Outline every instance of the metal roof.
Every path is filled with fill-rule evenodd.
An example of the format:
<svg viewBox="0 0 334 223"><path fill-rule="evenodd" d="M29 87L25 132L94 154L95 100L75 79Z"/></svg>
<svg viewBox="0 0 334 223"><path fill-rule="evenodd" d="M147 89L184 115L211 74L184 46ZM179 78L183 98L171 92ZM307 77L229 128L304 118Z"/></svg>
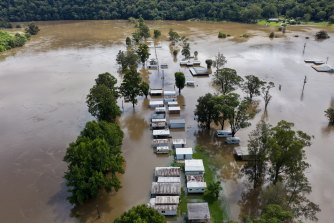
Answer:
<svg viewBox="0 0 334 223"><path fill-rule="evenodd" d="M210 218L210 214L208 206L208 203L189 203L187 204L188 214L188 219L191 220L209 220Z"/></svg>
<svg viewBox="0 0 334 223"><path fill-rule="evenodd" d="M156 167L155 170L155 176L158 177L179 177L180 175L180 167Z"/></svg>
<svg viewBox="0 0 334 223"><path fill-rule="evenodd" d="M181 184L179 183L164 183L152 182L151 190L151 194L154 195L177 195L181 194Z"/></svg>
<svg viewBox="0 0 334 223"><path fill-rule="evenodd" d="M157 182L162 183L174 183L172 182L180 183L181 181L180 177L158 177L158 178Z"/></svg>
<svg viewBox="0 0 334 223"><path fill-rule="evenodd" d="M182 155L180 154L184 155L182 154L189 155L193 154L193 149L191 148L178 148L174 149L176 150L176 155Z"/></svg>
<svg viewBox="0 0 334 223"><path fill-rule="evenodd" d="M204 172L204 168L203 161L202 159L192 159L190 160L185 160L185 172L192 171L197 171Z"/></svg>
<svg viewBox="0 0 334 223"><path fill-rule="evenodd" d="M179 196L156 196L155 199L155 205L165 205L178 204L179 202Z"/></svg>
<svg viewBox="0 0 334 223"><path fill-rule="evenodd" d="M161 130L153 130L153 136L163 135L164 136L169 136L170 134L170 130L168 129L163 129Z"/></svg>
<svg viewBox="0 0 334 223"><path fill-rule="evenodd" d="M172 143L175 144L186 144L186 139L172 139Z"/></svg>
<svg viewBox="0 0 334 223"><path fill-rule="evenodd" d="M202 182L190 181L191 182L187 182L187 188L206 188L207 186L206 182Z"/></svg>

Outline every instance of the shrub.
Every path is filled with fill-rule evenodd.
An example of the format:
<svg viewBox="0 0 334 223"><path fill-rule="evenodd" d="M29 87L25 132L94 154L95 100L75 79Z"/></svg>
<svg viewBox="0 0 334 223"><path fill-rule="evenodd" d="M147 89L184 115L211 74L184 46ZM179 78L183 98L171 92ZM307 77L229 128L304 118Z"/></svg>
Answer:
<svg viewBox="0 0 334 223"><path fill-rule="evenodd" d="M219 32L218 37L219 38L226 38L226 34L222 32Z"/></svg>
<svg viewBox="0 0 334 223"><path fill-rule="evenodd" d="M327 32L323 30L322 30L318 32L317 32L315 36L317 40L318 39L325 39L329 38L329 36Z"/></svg>

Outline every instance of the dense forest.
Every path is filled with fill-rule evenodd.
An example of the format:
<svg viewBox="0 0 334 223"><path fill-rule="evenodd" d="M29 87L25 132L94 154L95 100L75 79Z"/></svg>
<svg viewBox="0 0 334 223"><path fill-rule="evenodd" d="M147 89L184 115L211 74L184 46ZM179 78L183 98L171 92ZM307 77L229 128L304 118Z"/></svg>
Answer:
<svg viewBox="0 0 334 223"><path fill-rule="evenodd" d="M116 19L126 19L130 17L137 17L141 16L145 19L150 20L164 19L165 20L185 20L193 18L207 20L226 20L248 22L252 22L257 19L281 16L304 20L323 21L329 21L334 22L334 0L241 0L237 1L233 0L137 0L2 0L0 3L0 20L16 22L17 21L61 20Z"/></svg>

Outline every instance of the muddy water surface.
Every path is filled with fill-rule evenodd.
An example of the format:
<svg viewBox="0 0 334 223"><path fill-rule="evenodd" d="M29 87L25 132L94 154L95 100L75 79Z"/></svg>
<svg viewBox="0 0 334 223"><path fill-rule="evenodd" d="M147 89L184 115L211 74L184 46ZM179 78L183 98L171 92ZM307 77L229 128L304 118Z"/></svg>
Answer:
<svg viewBox="0 0 334 223"><path fill-rule="evenodd" d="M118 193L104 194L75 211L76 217L71 217L72 206L66 201L66 189L62 177L66 167L62 160L68 143L75 139L86 122L92 118L87 111L85 98L98 73L109 71L120 80L115 63L117 51L125 48L122 44L125 37L133 31L132 25L125 21L88 21L84 22L54 22L41 24L41 33L35 37L23 48L0 54L0 196L2 201L0 205L0 222L109 222L134 205L147 202L154 167L169 164L173 158L164 156L157 157L150 148L151 138L148 119L152 111L148 107L148 100L140 98L134 112L130 104L124 104L123 114L120 122L125 135L123 146L123 151L127 162L125 175L121 176L123 187ZM311 35L311 29L299 30L299 38L294 38L292 31L284 38L271 40L266 36L270 28L231 23L180 22L148 22L152 27L162 29L164 39L170 27L190 38L192 52L197 50L203 66L205 59L213 57L220 50L227 58L228 62L226 66L236 69L240 75L255 74L266 80L282 85L282 90L273 89L273 98L265 118L273 124L282 119L294 122L296 127L314 136L313 145L307 149L308 160L312 166L307 173L314 188L310 198L321 205L322 211L319 215L320 222L331 222L334 205L334 183L332 159L334 152L334 129L328 126L323 111L334 101L334 76L326 73L317 73L303 62L303 58L325 59L330 56L328 63L334 66L334 59L332 55L334 44L333 38L320 42L303 38ZM213 154L214 160L221 168L220 175L224 184L224 194L231 217L237 220L239 213L238 201L245 187L239 175L241 164L234 161L232 155L233 147L223 146L222 141L214 138L212 132L199 131L193 117L193 113L197 98L208 92L216 93L211 84L211 78L193 78L187 69L180 67L170 54L168 43L162 41L162 48L156 50L160 61L168 63L170 67L164 73L152 71L145 75L152 87L163 87L167 90L174 89L174 72L180 70L186 74L186 78L196 82L195 88L186 87L178 98L182 108L181 116L187 120L187 131L173 131L173 137L186 137L189 145L202 144ZM247 145L247 135L263 116L263 111L259 111L251 127L237 132L242 140L242 145ZM219 40L215 37L220 29L233 36L225 40ZM246 32L255 35L248 39L238 37ZM308 80L303 93L302 86L305 74ZM101 212L101 218L97 219L96 204ZM307 45L304 56L302 52L305 41ZM260 108L264 107L259 97Z"/></svg>

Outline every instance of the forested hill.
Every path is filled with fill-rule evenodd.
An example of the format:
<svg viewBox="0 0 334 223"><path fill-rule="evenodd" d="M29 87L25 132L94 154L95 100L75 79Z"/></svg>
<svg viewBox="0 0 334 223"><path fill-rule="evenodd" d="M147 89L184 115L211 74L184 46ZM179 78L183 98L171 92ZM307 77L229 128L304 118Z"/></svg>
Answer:
<svg viewBox="0 0 334 223"><path fill-rule="evenodd" d="M334 20L334 0L0 0L0 20L11 21L64 20L113 19L126 19L130 17L137 17L141 16L145 19L150 20L156 19L175 20L183 20L195 18L210 20L227 20L249 22L256 20L254 19L275 17L279 15L306 20L322 21L323 20Z"/></svg>

